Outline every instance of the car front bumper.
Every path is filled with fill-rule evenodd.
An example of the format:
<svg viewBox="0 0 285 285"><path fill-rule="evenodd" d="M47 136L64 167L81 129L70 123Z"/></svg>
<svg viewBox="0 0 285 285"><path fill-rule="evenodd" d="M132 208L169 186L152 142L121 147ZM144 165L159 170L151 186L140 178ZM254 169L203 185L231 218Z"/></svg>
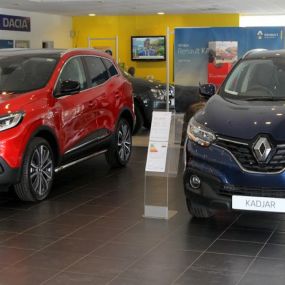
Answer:
<svg viewBox="0 0 285 285"><path fill-rule="evenodd" d="M242 170L232 156L226 151L214 145L208 147L202 147L187 139L185 146L184 155L185 160L184 183L185 194L187 198L213 209L232 209L232 195L258 197L285 198L285 173L253 173ZM190 184L190 177L194 175L198 176L201 182L200 188L194 189Z"/></svg>

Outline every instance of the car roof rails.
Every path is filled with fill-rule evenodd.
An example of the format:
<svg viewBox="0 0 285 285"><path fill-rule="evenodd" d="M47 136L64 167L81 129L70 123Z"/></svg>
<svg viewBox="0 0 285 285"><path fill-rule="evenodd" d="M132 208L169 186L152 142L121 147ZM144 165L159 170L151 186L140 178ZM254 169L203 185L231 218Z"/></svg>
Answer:
<svg viewBox="0 0 285 285"><path fill-rule="evenodd" d="M242 57L242 59L246 58L247 56L253 53L265 51L267 51L267 49L258 48L256 49L252 49L246 52Z"/></svg>

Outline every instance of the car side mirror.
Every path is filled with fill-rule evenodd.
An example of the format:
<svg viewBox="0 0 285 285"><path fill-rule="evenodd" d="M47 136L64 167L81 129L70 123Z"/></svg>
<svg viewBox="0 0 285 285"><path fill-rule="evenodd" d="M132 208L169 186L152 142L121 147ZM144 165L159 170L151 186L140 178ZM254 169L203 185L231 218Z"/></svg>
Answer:
<svg viewBox="0 0 285 285"><path fill-rule="evenodd" d="M61 82L58 94L57 94L58 96L56 97L62 96L76 94L80 92L81 86L80 88L80 83L77 81L69 80L65 80Z"/></svg>
<svg viewBox="0 0 285 285"><path fill-rule="evenodd" d="M211 96L215 95L216 91L216 86L213 84L203 84L199 86L199 92L201 96L205 97L205 99L209 99Z"/></svg>

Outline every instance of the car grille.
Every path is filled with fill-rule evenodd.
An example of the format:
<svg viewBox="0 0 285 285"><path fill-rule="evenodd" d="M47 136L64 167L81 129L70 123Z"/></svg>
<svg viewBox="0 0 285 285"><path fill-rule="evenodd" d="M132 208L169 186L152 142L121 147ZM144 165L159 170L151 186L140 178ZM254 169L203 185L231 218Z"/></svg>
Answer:
<svg viewBox="0 0 285 285"><path fill-rule="evenodd" d="M218 139L215 144L229 151L236 159L245 170L257 172L267 172L272 173L282 171L285 167L285 145L277 145L275 149L273 155L267 163L258 163L252 151L250 144L246 144L242 142Z"/></svg>
<svg viewBox="0 0 285 285"><path fill-rule="evenodd" d="M218 194L225 196L239 195L244 196L268 197L279 198L285 198L285 188L269 188L271 189L265 188L253 188L243 187L228 185L224 185L223 188L219 188L217 191Z"/></svg>

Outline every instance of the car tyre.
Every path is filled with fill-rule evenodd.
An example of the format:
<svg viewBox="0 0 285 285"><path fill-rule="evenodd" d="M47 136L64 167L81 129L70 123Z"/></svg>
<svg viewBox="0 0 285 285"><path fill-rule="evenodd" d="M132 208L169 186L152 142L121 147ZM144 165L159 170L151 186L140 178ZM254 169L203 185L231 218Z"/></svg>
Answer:
<svg viewBox="0 0 285 285"><path fill-rule="evenodd" d="M189 213L194 217L199 218L209 218L213 216L214 215L214 211L206 207L196 203L192 202L190 199L186 199L186 202Z"/></svg>
<svg viewBox="0 0 285 285"><path fill-rule="evenodd" d="M17 195L21 200L26 201L41 201L45 199L49 194L52 187L53 182L54 178L54 155L52 150L48 142L44 138L34 137L30 142L25 153L22 168L20 180L18 184L14 185L14 189Z"/></svg>
<svg viewBox="0 0 285 285"><path fill-rule="evenodd" d="M132 134L130 125L126 119L122 118L121 118L118 123L117 125L115 134L113 136L111 144L108 151L106 152L105 156L107 161L109 165L113 168L123 167L126 166L130 158L132 150Z"/></svg>
<svg viewBox="0 0 285 285"><path fill-rule="evenodd" d="M133 134L136 134L142 127L144 123L144 121L142 113L138 105L136 104L135 103L135 108L136 122L134 127Z"/></svg>

